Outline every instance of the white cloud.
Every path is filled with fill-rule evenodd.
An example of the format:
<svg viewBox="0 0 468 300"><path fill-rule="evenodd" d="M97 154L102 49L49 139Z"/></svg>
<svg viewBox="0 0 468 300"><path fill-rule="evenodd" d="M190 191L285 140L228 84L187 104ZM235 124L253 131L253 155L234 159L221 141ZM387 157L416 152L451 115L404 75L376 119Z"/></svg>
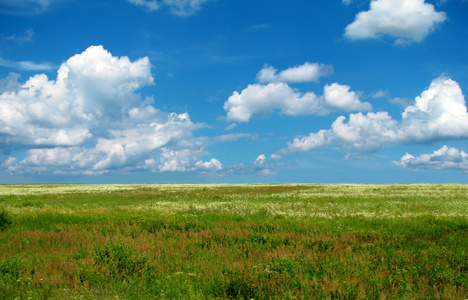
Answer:
<svg viewBox="0 0 468 300"><path fill-rule="evenodd" d="M62 146L80 145L87 139L95 135L103 127L122 126L122 120L131 121L129 114L132 108L139 110L145 109L137 106L141 103L139 95L135 94L135 90L143 86L154 83L151 74L151 66L147 57L132 63L127 57L119 58L114 57L100 46L92 46L82 53L72 57L59 68L56 81L49 80L45 74L36 75L32 77L15 92L6 92L0 95L0 144Z"/></svg>
<svg viewBox="0 0 468 300"><path fill-rule="evenodd" d="M402 128L404 132L404 140L410 142L424 142L445 139L455 139L468 138L468 115L464 96L458 84L454 81L445 77L439 77L433 81L428 89L415 99L415 104L406 108L402 115Z"/></svg>
<svg viewBox="0 0 468 300"><path fill-rule="evenodd" d="M198 12L201 8L202 4L210 0L127 0L131 3L135 5L144 7L151 11L158 10L162 7L167 7L171 13L180 16L189 16L194 14Z"/></svg>
<svg viewBox="0 0 468 300"><path fill-rule="evenodd" d="M39 63L28 61L11 61L6 59L0 58L0 66L2 66L21 70L32 71L46 70L50 70L54 68L54 64L47 62L43 62Z"/></svg>
<svg viewBox="0 0 468 300"><path fill-rule="evenodd" d="M293 142L289 143L287 148L281 149L278 152L278 154L274 154L277 159L278 155L282 155L291 153L308 151L317 148L333 143L335 139L333 132L330 130L321 130L317 133L310 133L309 136L294 139Z"/></svg>
<svg viewBox="0 0 468 300"><path fill-rule="evenodd" d="M196 163L196 167L201 170L206 171L219 171L223 169L221 162L216 159L212 158L210 161L206 162L201 161L201 160Z"/></svg>
<svg viewBox="0 0 468 300"><path fill-rule="evenodd" d="M347 26L345 30L345 36L352 40L365 39L374 39L386 35L392 36L396 39L395 44L405 44L413 41L418 42L422 41L438 24L446 21L446 14L443 12L437 12L432 4L427 3L423 0L371 0L369 11L363 11L357 14L355 21Z"/></svg>
<svg viewBox="0 0 468 300"><path fill-rule="evenodd" d="M345 116L340 116L333 122L331 129L323 130L305 137L296 139L288 144L287 148L282 149L277 153L284 154L301 151L305 151L331 144L339 144L359 152L371 152L379 150L383 145L399 143L417 144L443 140L452 140L468 138L468 115L463 94L458 84L454 81L445 77L439 77L432 82L428 89L415 99L414 105L407 107L402 115L401 121L394 120L387 112L381 112L362 114L363 113L350 114L347 122Z"/></svg>
<svg viewBox="0 0 468 300"><path fill-rule="evenodd" d="M241 93L235 91L224 104L224 109L227 113L227 120L237 122L248 122L251 118L258 117L264 117L270 115L276 111L289 116L310 115L326 115L336 111L372 110L372 106L368 103L364 103L360 101L357 94L351 91L349 86L334 83L324 87L324 96L318 96L312 92L300 93L295 89L288 85L288 83L316 81L321 77L332 73L334 68L330 65L326 65L308 62L302 65L286 69L278 73L278 70L270 66L265 65L257 75L257 79L260 83L248 85Z"/></svg>
<svg viewBox="0 0 468 300"><path fill-rule="evenodd" d="M405 168L424 169L440 170L445 169L457 169L468 173L468 154L461 150L456 148L450 148L445 145L443 147L435 151L431 154L423 154L419 157L415 157L412 155L407 153L401 158L399 162L394 162L398 165Z"/></svg>
<svg viewBox="0 0 468 300"><path fill-rule="evenodd" d="M319 78L333 73L333 68L331 65L327 65L315 63L310 63L306 62L305 64L298 66L286 69L277 74L278 70L270 66L266 65L262 68L257 75L257 79L260 83L277 82L285 82L289 83L298 82L308 82L313 81L317 82Z"/></svg>
<svg viewBox="0 0 468 300"><path fill-rule="evenodd" d="M266 158L265 154L260 154L262 155L259 155L256 159L253 164L256 166L260 166L260 167L264 165L266 160Z"/></svg>
<svg viewBox="0 0 468 300"><path fill-rule="evenodd" d="M197 168L196 164L206 153L204 148L208 138L193 136L193 131L206 125L193 123L188 114L167 113L152 107L152 99L142 99L137 92L141 87L154 84L149 59L145 58L132 62L126 57L114 57L101 46L92 46L82 53L72 57L62 64L58 71L56 80L49 80L45 74L39 74L32 77L20 86L17 84L18 76L12 73L2 82L4 91L0 96L0 146L4 152L17 149L27 149L26 157L20 161L14 157L7 158L2 166L7 172L22 173L36 173L100 174L116 170L123 172L143 169L155 171L180 170L193 170ZM215 167L215 162L211 160L211 165Z"/></svg>
<svg viewBox="0 0 468 300"><path fill-rule="evenodd" d="M269 115L276 111L280 111L283 114L291 116L308 115L326 115L332 112L340 110L346 111L359 110L369 110L373 107L368 103L364 103L359 100L356 93L349 91L350 87L345 85L334 84L325 86L323 96L318 96L312 92L308 92L304 94L298 92L287 84L282 82L272 83L266 85L256 84L250 85L240 93L234 92L224 104L224 109L227 113L227 119L230 121L247 122L254 117L264 117Z"/></svg>
<svg viewBox="0 0 468 300"><path fill-rule="evenodd" d="M323 97L325 102L325 106L329 107L331 110L350 111L368 111L372 110L372 106L369 103L360 101L357 94L355 92L349 91L350 87L346 85L342 85L335 83L324 86L324 93Z"/></svg>

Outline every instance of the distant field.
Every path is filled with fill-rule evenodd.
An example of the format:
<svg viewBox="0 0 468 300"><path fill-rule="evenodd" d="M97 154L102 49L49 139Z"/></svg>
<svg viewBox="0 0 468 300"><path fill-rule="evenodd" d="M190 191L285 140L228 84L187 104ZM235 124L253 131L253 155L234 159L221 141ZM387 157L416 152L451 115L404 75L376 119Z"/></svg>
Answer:
<svg viewBox="0 0 468 300"><path fill-rule="evenodd" d="M468 185L456 184L328 185L317 184L175 185L171 184L151 185L0 185L0 299L468 299Z"/></svg>

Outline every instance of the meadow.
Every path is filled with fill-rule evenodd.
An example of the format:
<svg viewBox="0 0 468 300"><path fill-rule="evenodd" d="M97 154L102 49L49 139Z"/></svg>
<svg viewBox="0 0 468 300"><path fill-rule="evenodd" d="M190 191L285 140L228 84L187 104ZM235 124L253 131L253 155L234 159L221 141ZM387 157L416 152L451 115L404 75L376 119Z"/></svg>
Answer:
<svg viewBox="0 0 468 300"><path fill-rule="evenodd" d="M468 184L397 184L379 185L291 184L197 185L154 184L150 185L0 185L0 299L468 299Z"/></svg>

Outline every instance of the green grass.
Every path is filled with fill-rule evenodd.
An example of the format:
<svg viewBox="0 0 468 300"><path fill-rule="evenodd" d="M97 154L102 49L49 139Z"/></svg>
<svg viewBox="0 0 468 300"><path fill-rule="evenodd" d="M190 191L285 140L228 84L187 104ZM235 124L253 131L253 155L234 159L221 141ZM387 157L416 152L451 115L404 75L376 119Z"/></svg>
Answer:
<svg viewBox="0 0 468 300"><path fill-rule="evenodd" d="M435 185L412 184L398 185L259 185L0 185L0 299L468 299L468 185L449 184Z"/></svg>

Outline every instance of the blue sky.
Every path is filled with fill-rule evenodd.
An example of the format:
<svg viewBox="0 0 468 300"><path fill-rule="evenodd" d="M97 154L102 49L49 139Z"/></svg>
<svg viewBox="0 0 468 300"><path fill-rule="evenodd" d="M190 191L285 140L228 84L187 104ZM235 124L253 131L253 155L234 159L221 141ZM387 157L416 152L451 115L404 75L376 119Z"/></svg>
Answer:
<svg viewBox="0 0 468 300"><path fill-rule="evenodd" d="M384 0L274 1L254 0L1 0L0 6L0 183L40 182L82 182L86 183L143 182L321 182L327 183L468 182L468 117L465 95L468 88L468 2L463 0Z"/></svg>

